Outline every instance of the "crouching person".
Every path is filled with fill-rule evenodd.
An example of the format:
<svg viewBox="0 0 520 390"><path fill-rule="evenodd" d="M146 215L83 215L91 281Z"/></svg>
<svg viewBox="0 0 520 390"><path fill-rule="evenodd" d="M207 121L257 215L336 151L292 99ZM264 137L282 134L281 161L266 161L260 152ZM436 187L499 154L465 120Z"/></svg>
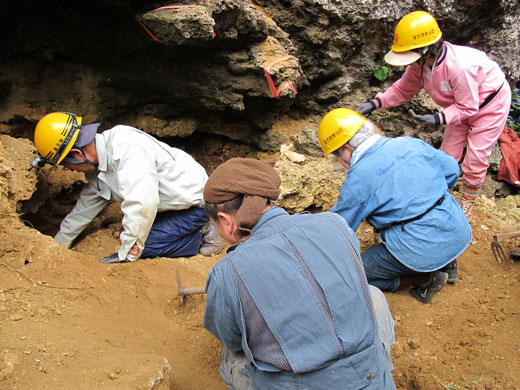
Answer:
<svg viewBox="0 0 520 390"><path fill-rule="evenodd" d="M219 252L223 246L223 241L209 222L203 207L203 188L208 176L203 167L189 155L181 150L172 147L133 127L120 125L97 134L98 124L82 124L82 117L63 112L46 114L37 124L34 136L39 155L30 165L40 168L46 164L61 165L71 170L85 173L88 180L74 208L61 223L60 230L54 238L60 245L70 248L73 242L84 229L111 200L120 201L123 214L123 230L120 235L121 245L118 252L100 259L102 263L124 263L142 258L191 256L200 253L206 256Z"/></svg>
<svg viewBox="0 0 520 390"><path fill-rule="evenodd" d="M356 112L345 108L338 108L328 113L320 123L318 135L325 155L332 153L347 170L347 177L344 181L336 204L330 211L341 215L355 231L365 218L380 234L381 242L362 253L362 257L368 282L384 291L395 291L399 288L414 286L410 291L412 296L423 303L429 303L435 294L442 289L447 282L453 283L457 281L457 258L471 242L471 228L463 211L448 190L454 186L459 176L459 166L454 158L418 139L407 137L389 138L376 134L378 129L374 123Z"/></svg>
<svg viewBox="0 0 520 390"><path fill-rule="evenodd" d="M204 189L205 208L212 222L222 237L232 245L225 256L210 271L206 285L207 299L203 325L223 343L221 374L229 389L242 390L311 389L315 390L354 389L395 389L391 371L390 349L394 339L393 321L383 294L367 284L359 252L359 243L344 219L333 213L289 215L284 209L269 204L279 196L280 177L269 163L236 157L219 166L210 177Z"/></svg>

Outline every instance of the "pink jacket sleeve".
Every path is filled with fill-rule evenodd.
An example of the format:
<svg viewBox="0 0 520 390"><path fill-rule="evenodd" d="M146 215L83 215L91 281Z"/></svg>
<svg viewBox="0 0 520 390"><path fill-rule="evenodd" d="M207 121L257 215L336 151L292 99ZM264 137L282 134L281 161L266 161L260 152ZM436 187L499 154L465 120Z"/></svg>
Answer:
<svg viewBox="0 0 520 390"><path fill-rule="evenodd" d="M381 107L376 103L376 107L384 109L398 106L403 103L411 100L419 91L419 83L420 71L417 71L408 65L405 71L401 78L394 83L390 88L383 92L379 92L376 96L381 102Z"/></svg>

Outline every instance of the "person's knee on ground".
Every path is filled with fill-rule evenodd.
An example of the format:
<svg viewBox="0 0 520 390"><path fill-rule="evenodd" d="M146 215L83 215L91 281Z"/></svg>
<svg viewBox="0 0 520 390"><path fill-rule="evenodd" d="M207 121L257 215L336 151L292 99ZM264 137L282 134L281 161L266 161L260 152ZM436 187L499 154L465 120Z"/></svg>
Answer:
<svg viewBox="0 0 520 390"><path fill-rule="evenodd" d="M201 230L202 233L201 244L199 251L200 254L207 257L211 256L213 254L219 254L224 247L224 241L213 224L209 221Z"/></svg>
<svg viewBox="0 0 520 390"><path fill-rule="evenodd" d="M209 221L203 207L195 206L188 209L180 210L172 210L158 213L151 228L142 253L141 258L169 257L169 258L194 256L199 253L201 242L201 230Z"/></svg>
<svg viewBox="0 0 520 390"><path fill-rule="evenodd" d="M247 368L250 364L243 352L235 353L225 346L223 346L221 357L220 370L220 374L222 379L226 385L228 390L256 390L256 387L253 383L250 376L246 374Z"/></svg>
<svg viewBox="0 0 520 390"><path fill-rule="evenodd" d="M394 321L391 314L388 303L382 291L375 286L369 285L369 287L373 302L379 330L379 337L384 347L386 354L388 367L392 371L394 368L391 356L391 348L395 341Z"/></svg>
<svg viewBox="0 0 520 390"><path fill-rule="evenodd" d="M399 286L401 288L413 286L409 291L410 295L421 302L426 303L430 303L434 295L442 289L446 285L449 276L448 273L441 270L439 270L428 273L421 273L413 275L401 276Z"/></svg>

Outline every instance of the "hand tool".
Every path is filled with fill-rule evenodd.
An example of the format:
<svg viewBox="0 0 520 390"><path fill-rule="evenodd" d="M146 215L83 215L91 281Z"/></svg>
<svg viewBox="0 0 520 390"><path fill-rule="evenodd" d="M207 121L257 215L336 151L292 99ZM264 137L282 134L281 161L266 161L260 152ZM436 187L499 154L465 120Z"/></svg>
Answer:
<svg viewBox="0 0 520 390"><path fill-rule="evenodd" d="M520 230L519 232L505 233L501 233L493 235L493 240L491 243L491 248L497 262L501 263L502 262L507 262L507 258L504 252L504 250L500 242L503 240L520 236Z"/></svg>
<svg viewBox="0 0 520 390"><path fill-rule="evenodd" d="M178 294L180 297L181 304L184 306L186 301L186 297L189 295L200 294L206 294L205 287L186 287L182 286L180 272L178 268L176 270L177 280L178 290Z"/></svg>

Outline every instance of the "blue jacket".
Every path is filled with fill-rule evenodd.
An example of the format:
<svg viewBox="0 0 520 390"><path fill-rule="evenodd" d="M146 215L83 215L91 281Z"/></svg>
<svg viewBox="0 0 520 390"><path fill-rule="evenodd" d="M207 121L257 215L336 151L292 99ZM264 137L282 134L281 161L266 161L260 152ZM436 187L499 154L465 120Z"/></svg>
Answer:
<svg viewBox="0 0 520 390"><path fill-rule="evenodd" d="M374 309L359 254L359 244L353 232L343 219L332 213L290 215L281 208L271 208L263 213L250 238L234 247L210 271L206 285L207 299L203 325L233 352L243 351L250 362L249 373L258 389L281 390L327 390L344 389L347 382L350 389L369 389L386 390L395 388L391 374L386 364L385 352L378 336L378 330Z"/></svg>
<svg viewBox="0 0 520 390"><path fill-rule="evenodd" d="M359 158L349 169L337 202L331 211L341 215L355 231L364 219L376 228L384 231L382 238L387 248L399 261L412 270L419 272L430 272L438 269L449 263L463 252L471 241L471 228L461 208L448 190L454 186L459 176L459 166L454 158L418 139L407 137L392 138L380 137L370 148L363 152ZM424 215L421 219L401 225L391 225L396 222L403 221L422 215L444 195L443 202Z"/></svg>

